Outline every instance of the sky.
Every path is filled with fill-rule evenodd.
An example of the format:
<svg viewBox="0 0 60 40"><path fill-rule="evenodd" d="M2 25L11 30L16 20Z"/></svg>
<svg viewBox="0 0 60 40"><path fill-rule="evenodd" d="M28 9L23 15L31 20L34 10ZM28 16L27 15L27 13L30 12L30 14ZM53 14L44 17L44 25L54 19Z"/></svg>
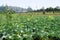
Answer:
<svg viewBox="0 0 60 40"><path fill-rule="evenodd" d="M60 6L60 0L0 0L0 6L5 6L6 5L11 6L15 6L25 8L31 7L33 9L39 9L43 7L47 8L48 7L53 7Z"/></svg>

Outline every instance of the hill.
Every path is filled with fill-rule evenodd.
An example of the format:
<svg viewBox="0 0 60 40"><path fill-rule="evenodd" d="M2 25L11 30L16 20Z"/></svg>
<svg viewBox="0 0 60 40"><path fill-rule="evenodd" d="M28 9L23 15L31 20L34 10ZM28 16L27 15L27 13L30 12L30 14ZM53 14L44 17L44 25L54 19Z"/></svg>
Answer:
<svg viewBox="0 0 60 40"><path fill-rule="evenodd" d="M19 7L12 6L8 6L9 9L14 11L17 12L25 12L33 10L30 8L26 8L28 9ZM5 6L0 6L0 11L4 11L3 12L5 11Z"/></svg>

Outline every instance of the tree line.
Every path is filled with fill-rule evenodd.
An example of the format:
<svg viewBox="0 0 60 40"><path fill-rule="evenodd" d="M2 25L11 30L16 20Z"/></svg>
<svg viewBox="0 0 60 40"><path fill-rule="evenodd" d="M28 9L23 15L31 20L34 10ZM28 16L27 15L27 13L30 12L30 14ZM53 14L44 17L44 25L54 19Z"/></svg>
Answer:
<svg viewBox="0 0 60 40"><path fill-rule="evenodd" d="M34 10L30 7L28 7L26 12L43 12L44 15L46 11L47 12L51 12L55 13L56 12L60 12L60 7L58 6L54 7L56 8L50 7L45 9L43 6L41 9ZM2 9L6 9L4 11L0 11L0 13L4 13L8 12L14 14L12 13L17 13L13 10L10 10L8 6L4 6L6 7Z"/></svg>
<svg viewBox="0 0 60 40"><path fill-rule="evenodd" d="M58 6L54 8L50 7L45 9L44 8L43 6L42 8L38 10L34 10L34 12L43 12L41 11L50 12L60 12L60 7Z"/></svg>

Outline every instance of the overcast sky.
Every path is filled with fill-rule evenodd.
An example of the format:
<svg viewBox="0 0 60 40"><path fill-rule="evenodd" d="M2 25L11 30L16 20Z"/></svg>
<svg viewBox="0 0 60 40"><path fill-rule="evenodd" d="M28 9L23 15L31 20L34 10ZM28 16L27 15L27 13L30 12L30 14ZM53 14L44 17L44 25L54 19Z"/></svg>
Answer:
<svg viewBox="0 0 60 40"><path fill-rule="evenodd" d="M32 9L40 9L42 7L46 7L44 8L51 7L60 6L60 0L0 0L0 7L2 5L15 6L26 8L30 6Z"/></svg>

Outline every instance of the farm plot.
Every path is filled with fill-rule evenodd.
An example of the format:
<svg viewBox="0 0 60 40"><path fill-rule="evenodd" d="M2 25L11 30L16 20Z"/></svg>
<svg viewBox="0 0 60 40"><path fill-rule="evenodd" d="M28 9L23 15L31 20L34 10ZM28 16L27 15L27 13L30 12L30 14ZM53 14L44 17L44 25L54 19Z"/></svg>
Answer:
<svg viewBox="0 0 60 40"><path fill-rule="evenodd" d="M6 14L2 15L4 14L0 14L0 38L2 38L4 36L6 40L60 40L60 16L55 16L51 15L47 16L47 15L44 16L32 15L33 14L27 15L13 14L12 14L9 16L4 15Z"/></svg>

